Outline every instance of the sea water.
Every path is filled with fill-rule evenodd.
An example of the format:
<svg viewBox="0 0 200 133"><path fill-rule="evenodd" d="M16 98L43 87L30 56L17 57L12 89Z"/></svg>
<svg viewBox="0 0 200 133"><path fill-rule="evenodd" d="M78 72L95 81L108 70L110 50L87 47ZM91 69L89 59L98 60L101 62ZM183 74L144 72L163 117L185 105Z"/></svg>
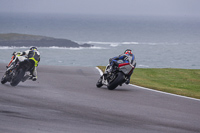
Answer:
<svg viewBox="0 0 200 133"><path fill-rule="evenodd" d="M137 67L142 68L177 68L200 69L200 62L199 58L200 54L200 19L196 18L154 17L128 16L90 16L68 15L38 15L34 14L30 15L22 14L4 14L0 13L0 33L17 33L39 35L47 36L51 37L68 39L76 42L80 44L88 43L93 45L93 47L85 48L78 48L56 47L56 43L54 47L40 47L38 48L41 54L41 65L54 65L77 66L90 66L107 65L109 58L115 57L122 53L127 49L131 49L135 55L137 63ZM20 47L0 46L0 63L9 63L11 55L13 51L23 51L29 48L28 46Z"/></svg>

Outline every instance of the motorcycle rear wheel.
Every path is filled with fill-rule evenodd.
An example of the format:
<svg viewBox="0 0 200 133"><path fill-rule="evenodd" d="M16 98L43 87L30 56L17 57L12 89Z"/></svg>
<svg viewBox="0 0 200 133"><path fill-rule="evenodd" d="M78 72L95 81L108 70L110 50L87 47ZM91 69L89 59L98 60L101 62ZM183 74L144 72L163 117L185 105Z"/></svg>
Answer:
<svg viewBox="0 0 200 133"><path fill-rule="evenodd" d="M11 86L15 86L19 84L19 83L22 79L24 77L25 71L23 69L19 69L15 76L13 78L10 83Z"/></svg>
<svg viewBox="0 0 200 133"><path fill-rule="evenodd" d="M106 87L110 90L112 90L116 89L117 86L123 83L124 79L123 74L122 72L119 72L113 81L109 83L110 84Z"/></svg>

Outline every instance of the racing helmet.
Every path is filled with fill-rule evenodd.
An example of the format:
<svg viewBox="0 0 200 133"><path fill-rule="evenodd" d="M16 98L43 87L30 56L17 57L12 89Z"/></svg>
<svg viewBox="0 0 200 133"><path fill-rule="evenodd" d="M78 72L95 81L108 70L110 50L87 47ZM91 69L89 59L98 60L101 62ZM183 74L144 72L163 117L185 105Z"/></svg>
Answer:
<svg viewBox="0 0 200 133"><path fill-rule="evenodd" d="M33 46L32 47L31 45L30 50L37 50L37 47Z"/></svg>
<svg viewBox="0 0 200 133"><path fill-rule="evenodd" d="M128 50L125 50L124 54L132 55L132 53L130 49L126 49Z"/></svg>

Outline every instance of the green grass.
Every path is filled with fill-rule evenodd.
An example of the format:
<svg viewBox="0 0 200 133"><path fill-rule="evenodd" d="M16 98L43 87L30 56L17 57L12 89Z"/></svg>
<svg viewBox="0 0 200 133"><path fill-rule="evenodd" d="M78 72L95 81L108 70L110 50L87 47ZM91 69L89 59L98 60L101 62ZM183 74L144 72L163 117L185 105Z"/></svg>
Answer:
<svg viewBox="0 0 200 133"><path fill-rule="evenodd" d="M182 69L164 68L136 68L134 71L133 76L132 74L130 83L133 84L149 88L162 91L185 96L196 98L200 99L200 69ZM100 69L104 71L105 67L106 66L98 66Z"/></svg>

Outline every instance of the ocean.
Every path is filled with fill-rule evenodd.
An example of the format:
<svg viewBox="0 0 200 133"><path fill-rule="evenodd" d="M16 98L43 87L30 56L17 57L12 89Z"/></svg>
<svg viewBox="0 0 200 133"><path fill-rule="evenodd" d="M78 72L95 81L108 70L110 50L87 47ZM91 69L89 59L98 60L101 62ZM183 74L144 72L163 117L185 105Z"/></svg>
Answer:
<svg viewBox="0 0 200 133"><path fill-rule="evenodd" d="M93 47L85 48L76 48L56 47L56 43L54 47L40 47L38 48L41 54L41 65L79 66L89 66L93 67L101 65L106 66L110 58L117 56L122 53L127 49L132 49L133 52L136 58L138 68L175 68L196 69L200 69L200 62L199 58L200 54L200 18L193 18L187 17L183 18L179 17L160 17L130 16L96 16L64 15L28 14L18 14L0 13L0 33L17 33L39 35L51 37L68 39L81 44L87 43L95 45ZM0 46L0 63L9 63L13 51L24 51L30 47L16 47Z"/></svg>

